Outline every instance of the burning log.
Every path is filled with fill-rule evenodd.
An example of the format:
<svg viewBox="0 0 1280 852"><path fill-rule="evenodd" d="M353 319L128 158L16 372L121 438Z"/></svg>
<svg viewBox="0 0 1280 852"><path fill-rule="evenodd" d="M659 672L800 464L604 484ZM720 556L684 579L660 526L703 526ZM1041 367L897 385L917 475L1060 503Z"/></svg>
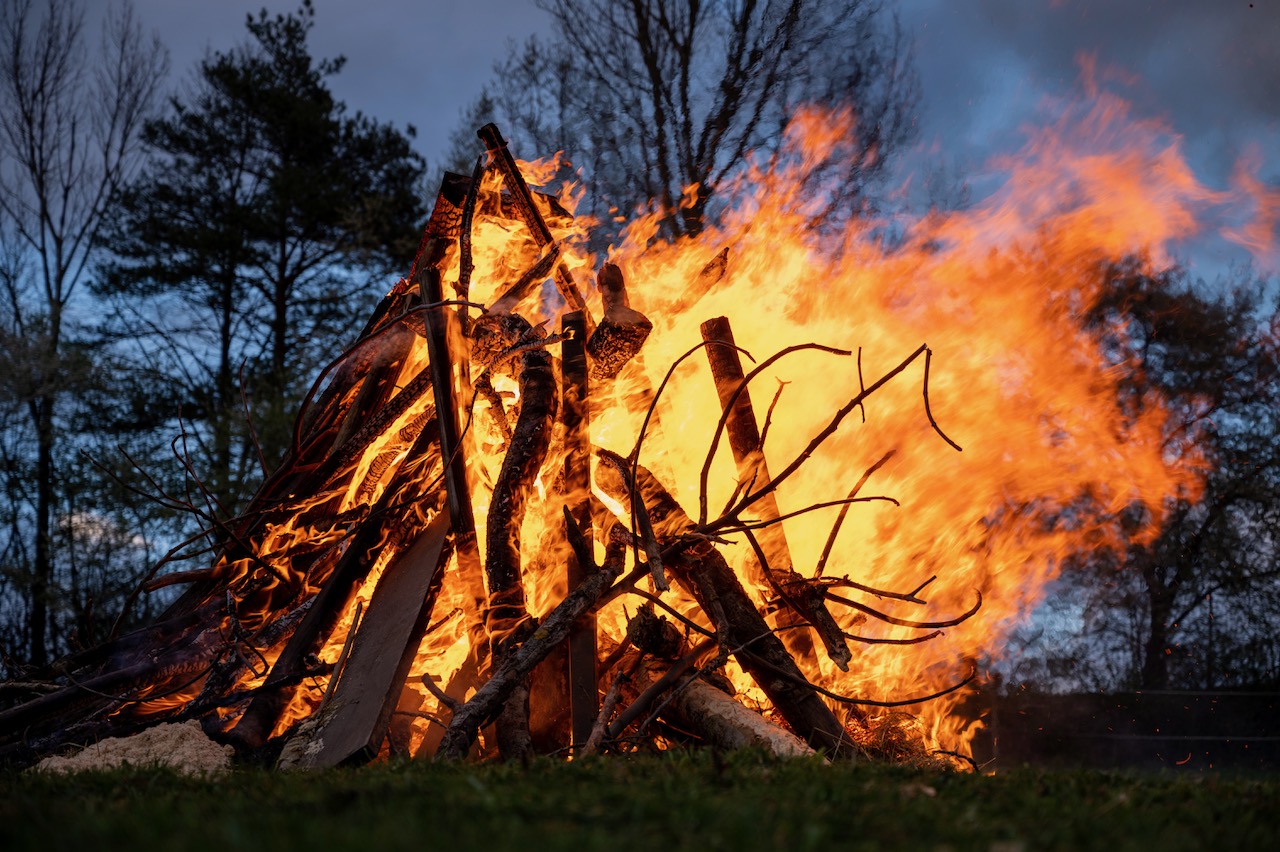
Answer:
<svg viewBox="0 0 1280 852"><path fill-rule="evenodd" d="M639 352L652 329L652 324L644 315L630 307L626 286L621 271L615 264L606 263L598 274L597 285L602 297L604 308L603 316L587 344L587 352L592 358L591 380L596 381L612 381Z"/></svg>
<svg viewBox="0 0 1280 852"><path fill-rule="evenodd" d="M514 351L519 362L520 412L492 494L487 525L485 571L489 595L486 622L496 666L500 668L513 649L526 638L531 629L521 578L520 535L529 493L546 457L559 402L550 355L538 345L531 325L516 314L480 317L474 328L477 351L488 357L491 366L499 366ZM499 744L504 756L521 757L531 749L527 683L516 683L497 726Z"/></svg>
<svg viewBox="0 0 1280 852"><path fill-rule="evenodd" d="M487 124L478 131L478 135L484 143L494 163L512 194L512 200L520 218L528 228L539 248L545 248L554 241L542 215L534 203L532 195L499 130L494 124ZM584 299L568 267L561 262L555 265L555 279L558 290L572 310L581 311L588 316L588 325L591 324Z"/></svg>
<svg viewBox="0 0 1280 852"><path fill-rule="evenodd" d="M627 637L646 658L639 666L642 681L649 686L619 719L612 732L615 738L623 734L631 721L648 712L649 720L660 717L678 730L695 735L704 742L726 751L752 748L783 757L813 755L813 750L792 732L773 724L734 699L732 687L726 678L714 675L721 658L717 657L711 664L694 670L691 664L711 650L707 642L691 653L679 632L665 617L654 615L652 602L640 608L627 624Z"/></svg>
<svg viewBox="0 0 1280 852"><path fill-rule="evenodd" d="M846 672L852 655L839 627L827 608L823 589L807 581L793 570L791 554L782 525L776 522L781 514L773 491L766 491L752 506L762 522L774 521L758 530L759 566L763 576L787 607L781 624L788 629L810 624L819 635L831 660ZM706 350L717 392L726 417L725 429L738 469L743 491L766 488L771 480L763 451L762 440L728 319L720 317L702 323L701 331L704 341L725 345L709 345ZM813 648L805 632L796 630L785 633L784 641L795 654L805 655Z"/></svg>
<svg viewBox="0 0 1280 852"><path fill-rule="evenodd" d="M697 677L693 677L670 689L670 700L665 703L662 713L673 725L693 733L706 743L725 751L753 749L784 758L811 756L816 752L794 733L769 722L758 713L746 707L720 689Z"/></svg>
<svg viewBox="0 0 1280 852"><path fill-rule="evenodd" d="M720 553L706 539L686 536L694 524L677 502L645 467L630 464L615 454L599 451L604 464L599 469L596 482L614 498L626 504L634 490L642 499L664 550L676 551L667 561L677 581L694 596L715 625L722 655L731 653L767 695L791 728L810 745L836 754L852 745L841 723L810 687L807 680L772 628L765 621ZM635 483L629 482L628 471L634 471Z"/></svg>
<svg viewBox="0 0 1280 852"><path fill-rule="evenodd" d="M427 345L442 456L445 460L443 478L451 521L457 567L468 593L467 598L469 622L468 629L472 639L472 649L456 684L451 684L447 691L461 694L470 688L486 662L489 651L481 614L485 598L483 571L477 540L475 522L466 470L467 454L464 450L458 410L454 394L454 366L464 377L468 371L468 359L455 355L449 341L461 339L454 333L456 326L446 312L432 312L427 315ZM424 297L432 302L444 302L440 271L434 266L423 266L417 283Z"/></svg>

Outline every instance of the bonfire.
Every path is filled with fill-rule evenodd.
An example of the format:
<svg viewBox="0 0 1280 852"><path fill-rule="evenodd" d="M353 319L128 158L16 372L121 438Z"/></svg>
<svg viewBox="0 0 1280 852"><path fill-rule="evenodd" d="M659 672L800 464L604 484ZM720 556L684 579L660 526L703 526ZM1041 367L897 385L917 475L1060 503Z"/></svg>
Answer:
<svg viewBox="0 0 1280 852"><path fill-rule="evenodd" d="M962 711L979 665L1041 592L1057 556L1109 529L1080 512L1058 527L1044 520L1085 493L1105 510L1162 498L1195 489L1193 453L1174 466L1160 446L1161 409L1123 422L1099 366L1105 362L1064 305L1044 296L1043 275L1088 276L1095 248L1053 243L1011 258L975 258L982 222L953 220L888 252L862 222L833 237L805 224L805 206L785 163L752 172L752 199L701 235L672 246L655 239L658 213L631 226L628 242L599 259L584 250L587 223L573 218L574 198L537 194L538 165L517 162L492 124L479 131L486 150L472 175L445 177L414 268L384 298L355 342L322 372L298 413L291 451L242 515L204 532L216 542L216 560L196 570L160 565L139 592L186 586L156 623L56 663L37 696L0 713L0 754L26 762L71 745L194 719L212 739L293 768L330 766L394 755L444 759L621 753L683 745L766 748L780 754L966 756L975 720ZM796 151L813 153L839 134L838 119L797 120ZM945 336L937 361L921 330Z"/></svg>

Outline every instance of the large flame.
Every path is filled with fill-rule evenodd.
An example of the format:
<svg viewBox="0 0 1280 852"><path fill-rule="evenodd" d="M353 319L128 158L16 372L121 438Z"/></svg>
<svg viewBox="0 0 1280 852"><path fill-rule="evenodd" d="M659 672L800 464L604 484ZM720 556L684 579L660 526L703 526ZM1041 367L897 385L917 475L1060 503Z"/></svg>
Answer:
<svg viewBox="0 0 1280 852"><path fill-rule="evenodd" d="M1172 500L1196 499L1204 463L1191 434L1173 428L1161 399L1151 398L1136 414L1118 407L1116 383L1124 374L1082 324L1110 263L1135 257L1153 273L1166 264L1171 244L1195 234L1204 211L1231 199L1199 183L1166 127L1133 117L1123 100L1091 87L1086 101L1066 106L1054 126L1031 132L1022 150L994 161L986 178L998 186L973 208L917 218L814 220L828 198L817 176L852 132L854 116L811 108L794 117L782 154L754 165L717 195L726 208L720 224L674 244L658 238L660 212L638 218L607 258L623 270L632 304L655 324L642 356L610 387L592 387L591 442L627 456L637 444L652 395L670 366L701 341L699 325L709 317L728 316L738 345L759 361L785 348L813 342L857 354L800 351L783 358L750 385L759 420L772 402L764 454L775 473L800 456L836 410L927 343L933 354L926 397L939 427L964 450L949 447L927 417L923 358L868 398L778 491L783 515L842 498L873 467L860 495L894 498L850 507L821 574L892 592L920 591L924 606L848 591L882 612L922 623L950 620L982 601L978 614L916 644L853 643L853 661L844 673L819 651L799 663L813 681L836 694L887 702L934 693L964 677L977 661L999 659L1009 631L1037 605L1064 556L1082 549L1124 545L1123 536L1152 536ZM737 485L738 471L723 441L702 496L699 477L722 410L704 356L685 359L661 395L639 456L696 520L705 501L712 519ZM409 681L416 747L435 718L449 715L419 681L452 682L482 633L476 585L459 570L454 557ZM522 530L526 593L533 616L548 612L566 593L555 472L564 460L546 462ZM473 232L472 302L489 304L534 263L542 251L526 230L482 204ZM404 460L427 402L411 407L367 449L349 483L313 500L350 513L373 502ZM506 443L491 399L476 402L466 446L476 521L481 527ZM784 525L795 570L815 577L839 506L789 516ZM954 709L959 695L910 707L928 744L962 750L973 729ZM1278 198L1245 170L1239 179L1258 216L1227 234L1264 257L1271 250ZM588 221L551 220L552 230L584 290L602 261L584 250ZM874 640L919 638L926 631L884 623L833 602L832 609L847 632ZM602 649L616 647L639 600L623 596L599 613ZM299 541L341 534L283 523L262 542L260 554L282 554ZM534 296L517 309L530 321L558 328L559 300ZM403 387L426 366L425 342L416 338L397 383ZM721 548L744 581L752 575L750 547L740 541ZM277 731L314 707L324 683L300 695ZM767 701L744 674L730 668L743 697L767 708ZM1148 523L1139 531L1115 522L1121 511L1139 505ZM321 656L332 663L342 652L350 611ZM699 273L727 249L723 276L709 287ZM513 402L519 389L509 378L493 376L497 396ZM446 284L459 278L456 244L442 266ZM671 591L666 599L706 624L691 602ZM404 542L389 541L377 567L385 566ZM570 186L560 203L571 210L581 189ZM764 608L771 593L753 584L749 590ZM589 307L600 317L600 295L590 286ZM357 598L367 600L376 581L376 569ZM438 477L439 466L424 465L422 477Z"/></svg>

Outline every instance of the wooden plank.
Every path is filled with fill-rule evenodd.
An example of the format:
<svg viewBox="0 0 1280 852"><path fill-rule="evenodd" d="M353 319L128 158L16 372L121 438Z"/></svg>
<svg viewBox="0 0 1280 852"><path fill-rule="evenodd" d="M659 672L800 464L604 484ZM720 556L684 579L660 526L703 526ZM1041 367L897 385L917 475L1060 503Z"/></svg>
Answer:
<svg viewBox="0 0 1280 852"><path fill-rule="evenodd" d="M440 582L450 524L448 508L442 509L417 539L386 568L372 596L332 697L321 713L291 740L280 759L280 768L316 769L366 761L377 755L427 624Z"/></svg>
<svg viewBox="0 0 1280 852"><path fill-rule="evenodd" d="M563 421L566 436L565 491L574 500L569 510L588 542L592 541L590 501L590 449L588 393L588 368L585 350L586 324L584 314L576 311L564 315L561 330L573 332L573 337L562 344L562 379ZM597 662L596 616L588 612L575 623L568 640L569 690L571 713L572 744L582 748L590 736L599 708ZM586 570L572 554L567 563L567 589L577 588L586 578Z"/></svg>

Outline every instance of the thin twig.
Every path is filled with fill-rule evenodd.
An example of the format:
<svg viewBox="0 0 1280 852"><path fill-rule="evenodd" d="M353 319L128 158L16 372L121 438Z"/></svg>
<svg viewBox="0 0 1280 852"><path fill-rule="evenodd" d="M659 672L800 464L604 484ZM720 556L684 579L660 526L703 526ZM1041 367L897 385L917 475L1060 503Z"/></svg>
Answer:
<svg viewBox="0 0 1280 852"><path fill-rule="evenodd" d="M337 660L316 713L317 717L321 715L335 692L336 686L342 674L357 633L363 613L363 600L357 600L351 624L339 656Z"/></svg>
<svg viewBox="0 0 1280 852"><path fill-rule="evenodd" d="M841 603L867 615L893 625L919 629L933 629L954 626L964 622L978 612L982 605L982 595L980 590L975 590L978 597L977 601L973 607L958 617L944 621L932 622L919 622L897 618L879 611L853 600L828 591L824 594L827 600Z"/></svg>
<svg viewBox="0 0 1280 852"><path fill-rule="evenodd" d="M802 351L814 350L831 354L845 356L852 355L850 351L813 343L808 343L787 347L767 358L745 375L739 384L722 404L723 410L718 422L700 474L699 483L699 527L706 527L708 519L708 484L711 466L717 451L721 437L726 430L729 417L739 396L746 391L750 382L763 371L785 356ZM766 486L742 505L747 505L773 489ZM753 358L746 351L734 346L737 349L754 362Z"/></svg>
<svg viewBox="0 0 1280 852"><path fill-rule="evenodd" d="M944 433L938 425L931 411L929 392L929 380L932 350L926 349L923 383L923 398L925 411L929 421L934 430L941 438L958 452L963 452L961 447Z"/></svg>
<svg viewBox="0 0 1280 852"><path fill-rule="evenodd" d="M253 423L248 397L245 388L244 372L247 362L242 362L238 373L240 394L245 422L251 442L256 451L263 477L268 477L271 472L269 468L255 427Z"/></svg>
<svg viewBox="0 0 1280 852"><path fill-rule="evenodd" d="M857 589L881 598L888 598L916 604L924 604L928 602L918 597L921 591L937 579L937 575L933 575L911 591L906 593L899 593L865 585L847 578L820 578L823 584L830 587L845 587Z"/></svg>
<svg viewBox="0 0 1280 852"><path fill-rule="evenodd" d="M778 379L778 387L768 408L766 414L765 419L760 431L760 448L763 449L772 421L773 414L783 391L790 382L783 381Z"/></svg>
<svg viewBox="0 0 1280 852"><path fill-rule="evenodd" d="M759 521L737 521L717 526L718 531L727 532L733 532L751 529L761 529L778 523L787 519L834 506L846 506L857 503L878 502L888 502L900 507L900 502L889 496L878 496L857 497L840 500L817 503L779 516L771 519Z"/></svg>
<svg viewBox="0 0 1280 852"><path fill-rule="evenodd" d="M762 665L784 679L797 685L808 688L821 695L841 704L892 708L927 702L957 691L975 680L977 676L977 669L972 670L965 678L954 684L929 695L891 701L883 701L855 698L833 692L801 678L797 678L765 661L761 661Z"/></svg>
<svg viewBox="0 0 1280 852"><path fill-rule="evenodd" d="M856 356L856 363L859 385L859 391L860 395L865 393L865 383L862 365L862 358L863 348L858 346ZM859 405L862 421L862 423L866 424L866 414L865 405L860 403Z"/></svg>
<svg viewBox="0 0 1280 852"><path fill-rule="evenodd" d="M424 673L420 679L426 689L439 701L441 705L449 709L451 713L456 713L463 703L463 702L449 695L435 683L433 676L429 673Z"/></svg>
<svg viewBox="0 0 1280 852"><path fill-rule="evenodd" d="M625 483L630 497L633 543L637 538L644 549L647 560L647 566L658 591L665 591L670 588L663 569L662 549L657 540L647 508L634 485L633 466L620 456L608 450L598 449L597 456L614 468ZM637 552L636 563L640 563Z"/></svg>
<svg viewBox="0 0 1280 852"><path fill-rule="evenodd" d="M896 639L873 637L867 637L844 632L840 634L846 639L865 644L878 644L901 645L919 644L943 636L943 631L938 630L928 634L916 637L900 639Z"/></svg>
<svg viewBox="0 0 1280 852"><path fill-rule="evenodd" d="M706 637L715 638L716 633L698 624L669 605L658 596L634 587L629 589L626 593L640 597L654 604L665 611L690 629Z"/></svg>
<svg viewBox="0 0 1280 852"><path fill-rule="evenodd" d="M849 505L845 504L841 509L833 525L815 569L814 576L821 577L841 527L848 513ZM848 494L848 498L854 498L870 477L894 456L897 450L890 450L866 470Z"/></svg>

